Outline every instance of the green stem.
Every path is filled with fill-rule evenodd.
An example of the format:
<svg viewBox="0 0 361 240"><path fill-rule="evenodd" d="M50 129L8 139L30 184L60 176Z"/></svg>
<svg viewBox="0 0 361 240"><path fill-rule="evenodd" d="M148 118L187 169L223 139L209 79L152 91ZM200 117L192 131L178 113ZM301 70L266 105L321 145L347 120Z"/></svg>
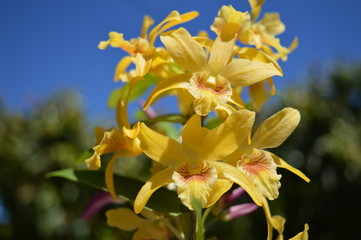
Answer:
<svg viewBox="0 0 361 240"><path fill-rule="evenodd" d="M168 122L179 123L183 124L187 121L187 117L183 115L177 114L169 114L171 115L166 115L158 116L154 118L147 119L142 122L146 123L147 125L151 125L160 122L164 121Z"/></svg>
<svg viewBox="0 0 361 240"><path fill-rule="evenodd" d="M168 228L174 235L177 239L181 240L185 240L181 233L172 225L168 219L164 219L163 221L165 222Z"/></svg>
<svg viewBox="0 0 361 240"><path fill-rule="evenodd" d="M204 240L204 226L202 216L197 214L196 219L196 240Z"/></svg>

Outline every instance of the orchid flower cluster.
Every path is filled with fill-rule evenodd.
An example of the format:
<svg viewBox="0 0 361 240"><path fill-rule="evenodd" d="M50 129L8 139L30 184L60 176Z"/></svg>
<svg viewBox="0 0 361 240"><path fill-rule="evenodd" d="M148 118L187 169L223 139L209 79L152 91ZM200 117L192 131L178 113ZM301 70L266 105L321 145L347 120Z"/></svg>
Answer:
<svg viewBox="0 0 361 240"><path fill-rule="evenodd" d="M85 160L89 170L98 170L105 163L105 187L114 200L124 196L116 191L126 186L117 182L114 174L115 164L124 157L146 155L153 163L147 181L137 191L135 197L122 197L133 205L133 209L122 207L106 211L108 225L127 231L134 231L133 239L204 239L207 219L211 218L226 221L248 214L260 207L263 208L268 230L268 239L272 239L274 229L278 234L278 239L283 239L285 219L278 215L272 215L268 202L278 198L281 175L276 172L278 168L285 168L307 182L311 181L303 173L269 150L280 146L291 134L300 122L300 113L295 109L287 107L262 122L257 129L253 130L256 115L275 92L273 77L283 75L279 60L286 61L288 56L299 44L296 37L289 47L282 46L278 36L286 29L278 13L267 13L259 20L264 0L249 0L251 12L241 12L230 6L222 6L210 28L215 38L211 38L206 31L200 31L196 37L179 25L198 17L195 11L182 14L176 11L171 12L166 18L153 28L154 21L148 16L144 17L140 37L125 41L122 33L109 32L109 40L100 42L99 49L105 49L110 46L129 53L118 62L113 79L122 86L114 92L116 99L116 121L118 126L109 129L95 128L96 142L92 156ZM155 102L171 95L177 97L176 114L158 115L152 107ZM176 195L179 207L177 211L158 210L172 199L158 198L156 204L149 204L153 195L162 190ZM139 101L146 98L142 107L147 117L134 123L129 123L128 104L135 99ZM160 122L171 122L182 126L179 138L169 137ZM308 224L304 230L291 239L308 239ZM248 195L250 203L231 205L234 201ZM190 216L194 221L185 227L180 218ZM110 161L105 161L103 155L111 155ZM163 46L155 46L159 39ZM242 94L245 89L249 94Z"/></svg>

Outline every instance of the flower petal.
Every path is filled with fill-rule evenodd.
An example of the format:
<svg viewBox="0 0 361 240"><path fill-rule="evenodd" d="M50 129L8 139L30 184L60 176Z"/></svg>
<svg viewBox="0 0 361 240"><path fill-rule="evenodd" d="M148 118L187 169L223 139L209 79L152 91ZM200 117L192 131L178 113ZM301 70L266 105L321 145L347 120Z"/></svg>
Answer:
<svg viewBox="0 0 361 240"><path fill-rule="evenodd" d="M207 134L209 130L203 127L202 126L201 120L201 116L197 114L194 114L186 123L183 128L182 133L182 143L186 144L189 147L193 149L202 152L207 150L203 148L206 147L202 144L201 144L204 140L204 138Z"/></svg>
<svg viewBox="0 0 361 240"><path fill-rule="evenodd" d="M261 111L260 110L267 101L268 101L270 93L268 91L265 84L265 81L262 81L249 86L249 94L252 100L252 103L255 111L257 112Z"/></svg>
<svg viewBox="0 0 361 240"><path fill-rule="evenodd" d="M250 196L253 200L258 206L262 206L262 198L257 189L246 175L235 167L226 163L220 162L213 162L213 164L217 169L218 177L222 179L228 179L242 187Z"/></svg>
<svg viewBox="0 0 361 240"><path fill-rule="evenodd" d="M249 47L243 47L238 50L238 57L241 59L246 59L258 61L266 63L272 63L276 67L279 72L283 73L281 68L279 64L269 55L257 49Z"/></svg>
<svg viewBox="0 0 361 240"><path fill-rule="evenodd" d="M251 111L245 110L240 110L229 115L225 121L217 127L209 131L205 137L203 142L198 144L205 146L203 148L207 150L207 155L209 159L216 160L221 160L225 157L230 154L238 148L243 142L247 140L248 135L250 132L254 122L255 113Z"/></svg>
<svg viewBox="0 0 361 240"><path fill-rule="evenodd" d="M133 61L133 57L129 56L126 56L122 58L117 65L116 68L114 76L114 81L117 82L120 80L121 80L121 75L124 74L124 73L128 67L132 62Z"/></svg>
<svg viewBox="0 0 361 240"><path fill-rule="evenodd" d="M206 205L205 204L205 208L207 208L215 204L221 197L221 196L231 188L233 184L233 182L227 179L217 179L217 180L210 193L209 194L208 201Z"/></svg>
<svg viewBox="0 0 361 240"><path fill-rule="evenodd" d="M166 227L164 224L163 226L161 222L148 222L143 225L135 232L133 236L133 240L137 240L154 239L167 239L168 232Z"/></svg>
<svg viewBox="0 0 361 240"><path fill-rule="evenodd" d="M256 204L252 203L243 203L245 204L241 204L235 205L230 207L227 214L223 217L224 221L229 221L240 217L245 215L249 214L259 208L258 207Z"/></svg>
<svg viewBox="0 0 361 240"><path fill-rule="evenodd" d="M109 210L106 212L107 222L108 225L114 227L127 231L131 231L136 229L143 225L148 221L136 215L134 212L127 208L116 208L118 209L113 209Z"/></svg>
<svg viewBox="0 0 361 240"><path fill-rule="evenodd" d="M299 170L295 168L290 165L285 161L276 155L270 152L268 153L271 154L272 157L277 166L278 167L286 169L295 174L307 182L310 182L310 179L303 173Z"/></svg>
<svg viewBox="0 0 361 240"><path fill-rule="evenodd" d="M177 190L178 196L181 200L183 204L191 210L193 210L191 199L193 197L199 200L203 207L207 204L209 196L216 182L217 178L217 172L215 167L207 162L203 162L203 165L199 173L193 174L191 169L189 169L188 163L179 166L173 174L172 177L174 182L177 186Z"/></svg>
<svg viewBox="0 0 361 240"><path fill-rule="evenodd" d="M143 186L140 190L135 200L134 205L134 210L136 214L140 213L153 193L158 189L163 186L169 183L173 182L172 177L172 175L175 169L174 167L169 167L157 173L148 180Z"/></svg>
<svg viewBox="0 0 361 240"><path fill-rule="evenodd" d="M153 130L149 128L142 122L140 125L140 131L138 135L140 142L140 146L144 153L152 159L161 164L168 166L177 165L189 158L185 154L181 146L178 142L171 138L158 133Z"/></svg>
<svg viewBox="0 0 361 240"><path fill-rule="evenodd" d="M197 11L193 11L180 15L178 11L172 11L165 19L152 29L152 30L149 34L149 43L154 44L156 37L160 34L172 27L179 24L189 21L193 19L199 15Z"/></svg>
<svg viewBox="0 0 361 240"><path fill-rule="evenodd" d="M161 36L161 40L166 47L174 61L183 68L188 71L193 72L205 71L207 68L207 63L205 51L202 47L197 41L193 40L191 36L186 29L182 28L169 32Z"/></svg>
<svg viewBox="0 0 361 240"><path fill-rule="evenodd" d="M113 176L114 166L117 159L117 155L115 153L109 162L106 169L105 174L105 182L110 194L112 195L113 199L116 199L117 197L117 195L115 191L114 184L114 180Z"/></svg>
<svg viewBox="0 0 361 240"><path fill-rule="evenodd" d="M257 130L253 136L251 145L256 148L273 148L277 147L283 143L287 139L297 126L300 120L300 115L299 111L293 108L287 107L267 119L259 126Z"/></svg>
<svg viewBox="0 0 361 240"><path fill-rule="evenodd" d="M92 156L85 160L86 164L88 169L93 170L98 170L101 166L101 160L99 155L95 152L94 153Z"/></svg>
<svg viewBox="0 0 361 240"><path fill-rule="evenodd" d="M247 59L233 59L220 74L229 80L233 85L240 86L248 86L258 82L266 79L275 75L282 76L282 73L277 69L273 63L266 63L258 61L254 61Z"/></svg>
<svg viewBox="0 0 361 240"><path fill-rule="evenodd" d="M270 200L273 200L277 198L279 194L278 190L281 186L280 181L281 175L277 175L276 171L277 167L273 160L271 156L268 152L261 150L253 149L251 153L243 154L240 159L237 163L237 168L239 169L252 179L256 187L261 194L262 195Z"/></svg>
<svg viewBox="0 0 361 240"><path fill-rule="evenodd" d="M217 37L212 46L212 47L208 63L209 68L211 75L215 76L225 68L225 67L229 62L231 58L235 41L235 39L232 39L226 42L227 41L222 41L220 37Z"/></svg>
<svg viewBox="0 0 361 240"><path fill-rule="evenodd" d="M188 88L189 85L188 80L190 79L191 75L192 74L180 74L173 77L171 78L163 81L158 84L153 90L148 97L144 105L143 109L147 109L159 96L167 91L174 89L184 89Z"/></svg>
<svg viewBox="0 0 361 240"><path fill-rule="evenodd" d="M304 227L304 231L299 233L294 237L288 240L307 240L309 239L308 234L309 227L308 224L305 224Z"/></svg>

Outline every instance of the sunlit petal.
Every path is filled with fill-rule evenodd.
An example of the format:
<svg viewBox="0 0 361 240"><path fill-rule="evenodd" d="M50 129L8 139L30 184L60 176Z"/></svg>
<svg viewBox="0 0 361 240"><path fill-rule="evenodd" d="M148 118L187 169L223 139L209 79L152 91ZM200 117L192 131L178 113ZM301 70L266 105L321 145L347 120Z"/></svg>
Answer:
<svg viewBox="0 0 361 240"><path fill-rule="evenodd" d="M240 86L248 86L258 82L275 75L281 76L282 74L275 66L273 63L265 63L258 61L253 61L246 59L233 59L220 74L229 80L233 85Z"/></svg>
<svg viewBox="0 0 361 240"><path fill-rule="evenodd" d="M273 148L277 147L283 143L287 139L297 126L300 120L300 115L299 111L293 108L287 107L267 119L260 125L255 133L252 138L252 146L258 148Z"/></svg>
<svg viewBox="0 0 361 240"><path fill-rule="evenodd" d="M158 133L148 127L144 123L140 123L140 131L138 137L140 141L140 146L144 153L157 162L168 166L173 165L177 165L189 158L185 154L181 146L178 142L171 138Z"/></svg>
<svg viewBox="0 0 361 240"><path fill-rule="evenodd" d="M222 160L226 156L230 154L238 148L247 138L250 132L254 122L255 113L251 111L245 110L240 110L231 114L227 118L222 124L208 132L207 136L205 137L203 142L199 144L204 144L204 146L207 146L207 150L209 158L216 160Z"/></svg>
<svg viewBox="0 0 361 240"><path fill-rule="evenodd" d="M226 42L227 41L222 41L220 37L217 37L212 46L212 47L208 63L209 69L211 75L215 76L221 72L229 62L231 58L235 41L235 39L232 39Z"/></svg>
<svg viewBox="0 0 361 240"><path fill-rule="evenodd" d="M161 36L161 40L166 47L174 61L183 68L188 71L193 72L203 71L207 70L207 64L205 51L202 47L197 41L193 40L191 36L186 29L182 28L178 28L180 29L175 30Z"/></svg>

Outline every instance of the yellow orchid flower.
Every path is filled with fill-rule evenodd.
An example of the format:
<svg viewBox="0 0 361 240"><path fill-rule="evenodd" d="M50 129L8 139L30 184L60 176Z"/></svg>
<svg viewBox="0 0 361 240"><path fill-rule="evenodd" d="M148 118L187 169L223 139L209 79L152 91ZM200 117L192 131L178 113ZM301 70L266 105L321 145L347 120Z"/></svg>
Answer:
<svg viewBox="0 0 361 240"><path fill-rule="evenodd" d="M203 207L208 207L212 205L232 186L233 182L243 187L252 198L256 204L262 205L260 195L247 176L235 167L222 161L224 157L230 154L237 149L237 147L247 140L248 135L254 120L254 112L246 110L242 110L230 114L226 120L216 128L209 130L201 126L201 117L196 114L191 117L184 126L182 133L182 143L179 143L173 139L158 133L149 128L142 122L139 133L140 145L144 153L157 162L167 167L150 178L140 190L135 200L134 205L135 212L138 213L142 210L150 197L158 188L170 183L175 183L179 197L184 205L191 209L191 197L195 197L201 202Z"/></svg>
<svg viewBox="0 0 361 240"><path fill-rule="evenodd" d="M109 226L116 227L122 230L127 231L132 231L136 230L132 238L133 240L156 239L164 240L169 239L168 236L169 232L166 225L162 220L161 216L159 216L153 212L145 209L140 214L144 217L137 216L134 212L127 208L118 208L106 211L107 223Z"/></svg>
<svg viewBox="0 0 361 240"><path fill-rule="evenodd" d="M285 168L299 176L307 182L311 181L302 172L294 168L274 154L263 149L278 147L287 139L297 126L300 120L300 113L295 109L287 107L283 109L266 120L259 126L249 143L241 146L231 155L227 157L227 162L235 166L250 177L259 191L261 195L270 200L276 199L279 194L278 190L280 186L280 181L281 175L278 175L276 171L277 167Z"/></svg>
<svg viewBox="0 0 361 240"><path fill-rule="evenodd" d="M235 39L225 42L218 37L213 43L209 58L201 45L183 28L180 28L162 35L161 40L166 47L175 63L188 72L183 74L179 74L158 84L147 99L144 108L147 108L158 96L167 91L174 89L186 89L194 98L193 107L195 112L200 115L207 115L215 108L229 102L242 108L242 103L235 100L232 96L232 89L231 85L238 86L248 86L272 76L277 75L281 76L283 74L271 63L266 63L258 61L252 61L248 59L232 59Z"/></svg>
<svg viewBox="0 0 361 240"><path fill-rule="evenodd" d="M97 48L106 49L109 45L116 48L120 48L127 52L130 56L126 56L120 60L116 68L114 79L116 81L122 80L125 81L128 79L123 76L130 63L134 63L136 67L138 76L144 76L149 70L157 67L161 63L165 63L167 59L162 57L164 50L160 48L156 48L154 45L156 39L160 34L174 26L191 20L198 16L198 12L194 11L180 15L178 11L172 11L169 15L148 33L149 28L154 22L152 18L148 16L144 16L143 24L140 37L131 39L130 41L125 40L122 33L112 32L109 33L109 40L100 42Z"/></svg>
<svg viewBox="0 0 361 240"><path fill-rule="evenodd" d="M250 27L250 16L248 12L241 12L236 10L230 5L228 6L222 6L219 11L217 16L214 21L210 29L215 32L220 36L223 41L228 41L234 38L238 34L248 30Z"/></svg>
<svg viewBox="0 0 361 240"><path fill-rule="evenodd" d="M279 13L268 13L264 14L263 18L256 22L256 21L260 14L264 1L265 0L249 0L251 7L251 15L252 17L251 21L251 25L249 29L239 34L239 40L243 43L249 45L254 45L256 48L261 49L266 52L277 60L280 58L284 61L288 60L287 59L287 55L293 51L297 47L298 43L298 39L296 37L289 48L287 48L281 45L280 40L277 36L285 31L285 25L281 22ZM272 49L273 47L277 52L276 54Z"/></svg>
<svg viewBox="0 0 361 240"><path fill-rule="evenodd" d="M96 128L96 145L97 146L93 147L94 153L91 157L85 160L85 161L89 170L98 170L101 166L101 155L109 153L114 153L106 168L106 185L113 198L116 198L113 179L113 174L114 166L116 161L119 157L132 156L136 156L141 154L142 152L139 145L139 141L137 137L139 130L139 122L132 127L130 125L128 121L127 112L127 98L125 101L123 98L124 90L123 90L117 106L117 118L118 128L111 128L110 130L106 131L99 127ZM127 97L129 97L129 92Z"/></svg>

